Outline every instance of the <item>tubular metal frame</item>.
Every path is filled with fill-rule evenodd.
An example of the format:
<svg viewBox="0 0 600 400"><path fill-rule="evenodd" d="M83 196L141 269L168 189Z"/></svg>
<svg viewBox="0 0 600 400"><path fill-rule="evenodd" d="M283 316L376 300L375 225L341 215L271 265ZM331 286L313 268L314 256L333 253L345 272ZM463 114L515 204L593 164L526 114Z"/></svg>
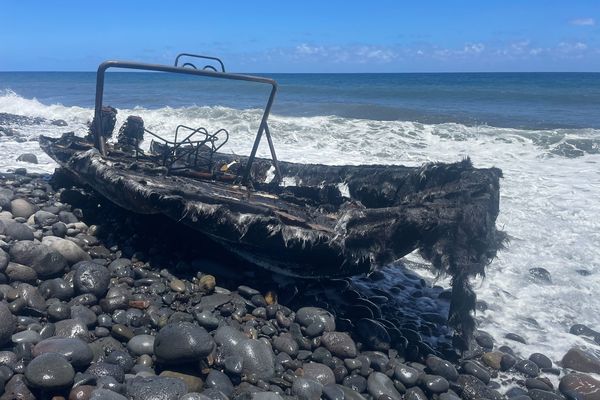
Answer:
<svg viewBox="0 0 600 400"><path fill-rule="evenodd" d="M101 113L104 91L105 73L110 68L118 68L183 74L238 81L244 81L270 85L271 89L268 100L265 106L261 120L252 149L246 164L242 179L242 183L247 184L250 178L252 165L256 157L257 150L264 132L267 139L277 179L281 179L281 174L270 132L268 125L268 119L278 87L276 81L272 79L256 76L221 72L204 69L201 70L183 67L154 64L126 61L104 61L98 68L97 72L94 119L95 123L95 131L94 136L95 146L103 156L106 156L106 147L105 138L99 133L103 132ZM213 57L197 56L192 54L182 53L176 58L176 64L179 57L186 55L204 58L214 59L222 63L219 59Z"/></svg>

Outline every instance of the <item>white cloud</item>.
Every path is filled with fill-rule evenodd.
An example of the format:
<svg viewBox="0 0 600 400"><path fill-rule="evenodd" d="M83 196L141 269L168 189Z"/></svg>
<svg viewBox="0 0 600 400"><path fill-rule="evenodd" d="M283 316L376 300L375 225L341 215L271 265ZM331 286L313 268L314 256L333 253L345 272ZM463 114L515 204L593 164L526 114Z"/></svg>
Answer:
<svg viewBox="0 0 600 400"><path fill-rule="evenodd" d="M481 43L475 43L473 44L469 44L465 45L463 49L463 53L468 54L478 54L485 50L485 45Z"/></svg>
<svg viewBox="0 0 600 400"><path fill-rule="evenodd" d="M595 24L596 23L594 18L581 18L577 19L574 19L568 22L572 25L579 26L594 26Z"/></svg>

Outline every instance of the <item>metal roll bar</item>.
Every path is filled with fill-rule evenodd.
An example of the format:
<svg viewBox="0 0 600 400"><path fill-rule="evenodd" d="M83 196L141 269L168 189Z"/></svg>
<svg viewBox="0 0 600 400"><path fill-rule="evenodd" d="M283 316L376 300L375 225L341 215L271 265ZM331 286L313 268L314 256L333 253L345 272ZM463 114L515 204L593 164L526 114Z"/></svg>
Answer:
<svg viewBox="0 0 600 400"><path fill-rule="evenodd" d="M189 53L181 53L177 55L175 61L174 66L179 66L178 62L181 57L187 57L203 59L211 60L215 61L219 63L221 68L221 72L226 72L224 64L222 60L216 57L200 55ZM182 67L189 66L195 69L197 69L195 65L191 63L187 62L182 65ZM202 68L205 69L211 69L215 71L217 70L210 65L207 65Z"/></svg>
<svg viewBox="0 0 600 400"><path fill-rule="evenodd" d="M261 120L254 143L243 174L242 182L246 184L250 178L251 168L255 158L263 133L266 135L274 168L278 179L281 179L281 173L267 122L274 100L277 89L277 84L275 80L267 78L249 75L237 74L201 69L203 70L182 67L126 61L105 61L98 67L97 74L95 102L94 126L95 130L94 135L95 146L103 156L106 156L106 146L105 139L102 134L102 121L101 112L104 92L105 72L110 68L118 68L183 74L221 79L252 82L271 85L271 89L268 100L265 106ZM220 61L219 59L213 57L197 56L195 57L214 59ZM185 55L196 56L185 53L182 53L177 57Z"/></svg>

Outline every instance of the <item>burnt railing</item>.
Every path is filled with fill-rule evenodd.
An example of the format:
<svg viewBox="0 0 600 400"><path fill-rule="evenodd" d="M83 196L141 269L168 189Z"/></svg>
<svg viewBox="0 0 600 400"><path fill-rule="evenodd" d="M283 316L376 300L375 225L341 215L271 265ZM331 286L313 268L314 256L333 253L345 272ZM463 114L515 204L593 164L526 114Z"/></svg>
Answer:
<svg viewBox="0 0 600 400"><path fill-rule="evenodd" d="M249 156L242 174L242 180L244 184L248 183L251 176L251 169L263 134L266 136L277 180L282 178L272 139L268 125L268 120L277 90L277 83L272 79L249 75L227 73L206 69L202 69L174 66L125 61L106 61L99 65L97 72L94 123L94 139L96 147L102 155L106 156L106 145L105 138L102 134L102 106L104 93L105 73L110 68L117 68L182 74L228 80L252 82L269 85L271 88L267 102L264 108L259 127ZM220 60L214 57L201 56L185 53L181 53L176 60L177 65L180 56L191 56L210 59Z"/></svg>

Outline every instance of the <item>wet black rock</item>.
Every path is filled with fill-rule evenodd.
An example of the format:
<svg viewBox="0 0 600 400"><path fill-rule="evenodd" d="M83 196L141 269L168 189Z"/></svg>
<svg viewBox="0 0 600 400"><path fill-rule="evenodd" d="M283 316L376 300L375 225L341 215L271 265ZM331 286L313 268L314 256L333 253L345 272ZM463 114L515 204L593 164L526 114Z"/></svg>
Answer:
<svg viewBox="0 0 600 400"><path fill-rule="evenodd" d="M552 368L552 362L548 357L543 354L539 353L534 353L529 356L529 360L533 362L541 369L548 368Z"/></svg>
<svg viewBox="0 0 600 400"><path fill-rule="evenodd" d="M85 294L90 293L98 297L104 296L107 292L111 276L109 270L105 267L91 261L80 261L72 267L75 272L73 279L73 283L76 294Z"/></svg>
<svg viewBox="0 0 600 400"><path fill-rule="evenodd" d="M325 332L321 338L321 343L334 355L341 358L352 358L356 357L357 353L356 344L348 334L343 332Z"/></svg>
<svg viewBox="0 0 600 400"><path fill-rule="evenodd" d="M10 341L11 337L15 331L16 327L16 319L9 309L7 305L4 301L0 301L0 346L2 346Z"/></svg>
<svg viewBox="0 0 600 400"><path fill-rule="evenodd" d="M309 326L313 323L317 321L321 321L325 326L325 331L335 331L335 319L332 314L325 310L321 308L315 307L304 307L299 309L296 313L296 321L305 327Z"/></svg>
<svg viewBox="0 0 600 400"><path fill-rule="evenodd" d="M11 261L32 267L36 272L40 278L45 278L54 276L64 271L67 266L67 262L61 254L42 244L29 241L19 241L12 245L9 252Z"/></svg>
<svg viewBox="0 0 600 400"><path fill-rule="evenodd" d="M380 372L374 372L369 375L367 382L367 388L369 393L373 398L378 399L382 396L385 395L395 400L400 400L401 396L395 387L393 381L386 375Z"/></svg>
<svg viewBox="0 0 600 400"><path fill-rule="evenodd" d="M55 279L46 280L39 285L38 289L41 294L47 298L56 298L60 300L67 301L73 297L74 293L74 289L72 285L68 283L62 278L53 278Z"/></svg>
<svg viewBox="0 0 600 400"><path fill-rule="evenodd" d="M24 199L19 198L11 201L10 210L14 217L21 217L27 219L37 211L37 207L28 201Z"/></svg>
<svg viewBox="0 0 600 400"><path fill-rule="evenodd" d="M315 381L308 379L301 378L297 378L294 382L292 386L292 394L301 400L311 400L320 399L322 394L323 385Z"/></svg>
<svg viewBox="0 0 600 400"><path fill-rule="evenodd" d="M205 380L204 384L206 388L212 388L217 390L229 397L231 396L234 390L234 387L230 379L227 375L222 372L218 370L211 369L210 373L208 375Z"/></svg>
<svg viewBox="0 0 600 400"><path fill-rule="evenodd" d="M29 385L35 388L48 389L54 389L67 387L73 384L75 372L72 366L63 355L55 353L46 353L34 358L27 366L25 370L25 376Z"/></svg>
<svg viewBox="0 0 600 400"><path fill-rule="evenodd" d="M551 391L542 390L538 389L533 389L528 392L529 397L533 400L563 400L565 399L561 396Z"/></svg>
<svg viewBox="0 0 600 400"><path fill-rule="evenodd" d="M32 230L25 224L13 221L14 220L0 220L0 234L8 236L14 240L21 241L32 241L34 238L34 234Z"/></svg>
<svg viewBox="0 0 600 400"><path fill-rule="evenodd" d="M334 373L331 368L326 365L319 363L315 363L311 362L303 365L303 377L309 379L315 380L323 385L334 384L336 380Z"/></svg>
<svg viewBox="0 0 600 400"><path fill-rule="evenodd" d="M463 364L462 368L465 373L476 377L480 380L487 385L489 383L491 378L489 373L483 367L472 361L468 361Z"/></svg>
<svg viewBox="0 0 600 400"><path fill-rule="evenodd" d="M563 357L562 362L562 366L565 368L569 368L581 372L600 373L600 359L591 353L581 349L575 348L571 348Z"/></svg>
<svg viewBox="0 0 600 400"><path fill-rule="evenodd" d="M404 396L404 400L427 400L428 398L420 387L413 387L408 389Z"/></svg>
<svg viewBox="0 0 600 400"><path fill-rule="evenodd" d="M213 349L215 344L213 339L204 328L193 324L189 322L175 322L167 325L160 330L156 336L154 343L154 353L159 360L168 363L176 363L198 361L202 358L207 356Z"/></svg>
<svg viewBox="0 0 600 400"><path fill-rule="evenodd" d="M441 376L449 380L453 381L458 378L458 373L455 367L449 362L438 357L434 356L429 356L426 360L426 364L432 374Z"/></svg>
<svg viewBox="0 0 600 400"><path fill-rule="evenodd" d="M80 369L89 366L93 359L93 352L89 345L85 342L78 338L67 338L53 337L41 341L34 346L32 353L34 357L46 353L58 353L65 357L71 364L75 368Z"/></svg>
<svg viewBox="0 0 600 400"><path fill-rule="evenodd" d="M600 397L600 381L588 375L580 373L571 373L564 376L561 380L559 385L559 389L562 394L569 399L594 400L598 400Z"/></svg>
<svg viewBox="0 0 600 400"><path fill-rule="evenodd" d="M509 333L505 335L505 338L524 344L527 344L526 339L521 336L515 333Z"/></svg>
<svg viewBox="0 0 600 400"><path fill-rule="evenodd" d="M502 400L502 395L496 391L488 388L482 381L475 377L470 375L459 375L457 382L461 390L461 398L467 400L473 400L485 398L485 399L498 400Z"/></svg>
<svg viewBox="0 0 600 400"><path fill-rule="evenodd" d="M484 349L489 351L489 350L493 349L494 345L494 340L492 336L488 333L484 331L478 330L477 330L474 335L476 342Z"/></svg>
<svg viewBox="0 0 600 400"><path fill-rule="evenodd" d="M137 377L127 382L126 389L127 395L131 397L132 400L179 400L180 397L187 393L187 386L181 379L155 376L156 377Z"/></svg>
<svg viewBox="0 0 600 400"><path fill-rule="evenodd" d="M540 374L539 368L535 363L529 360L519 360L514 366L515 369L520 372L529 377L536 377Z"/></svg>
<svg viewBox="0 0 600 400"><path fill-rule="evenodd" d="M425 388L429 393L441 393L446 392L449 388L449 382L445 378L441 376L425 374L421 378L421 387Z"/></svg>
<svg viewBox="0 0 600 400"><path fill-rule="evenodd" d="M403 364L400 364L395 367L394 372L394 377L404 384L407 387L411 387L415 385L419 379L423 372L418 370L414 368Z"/></svg>

